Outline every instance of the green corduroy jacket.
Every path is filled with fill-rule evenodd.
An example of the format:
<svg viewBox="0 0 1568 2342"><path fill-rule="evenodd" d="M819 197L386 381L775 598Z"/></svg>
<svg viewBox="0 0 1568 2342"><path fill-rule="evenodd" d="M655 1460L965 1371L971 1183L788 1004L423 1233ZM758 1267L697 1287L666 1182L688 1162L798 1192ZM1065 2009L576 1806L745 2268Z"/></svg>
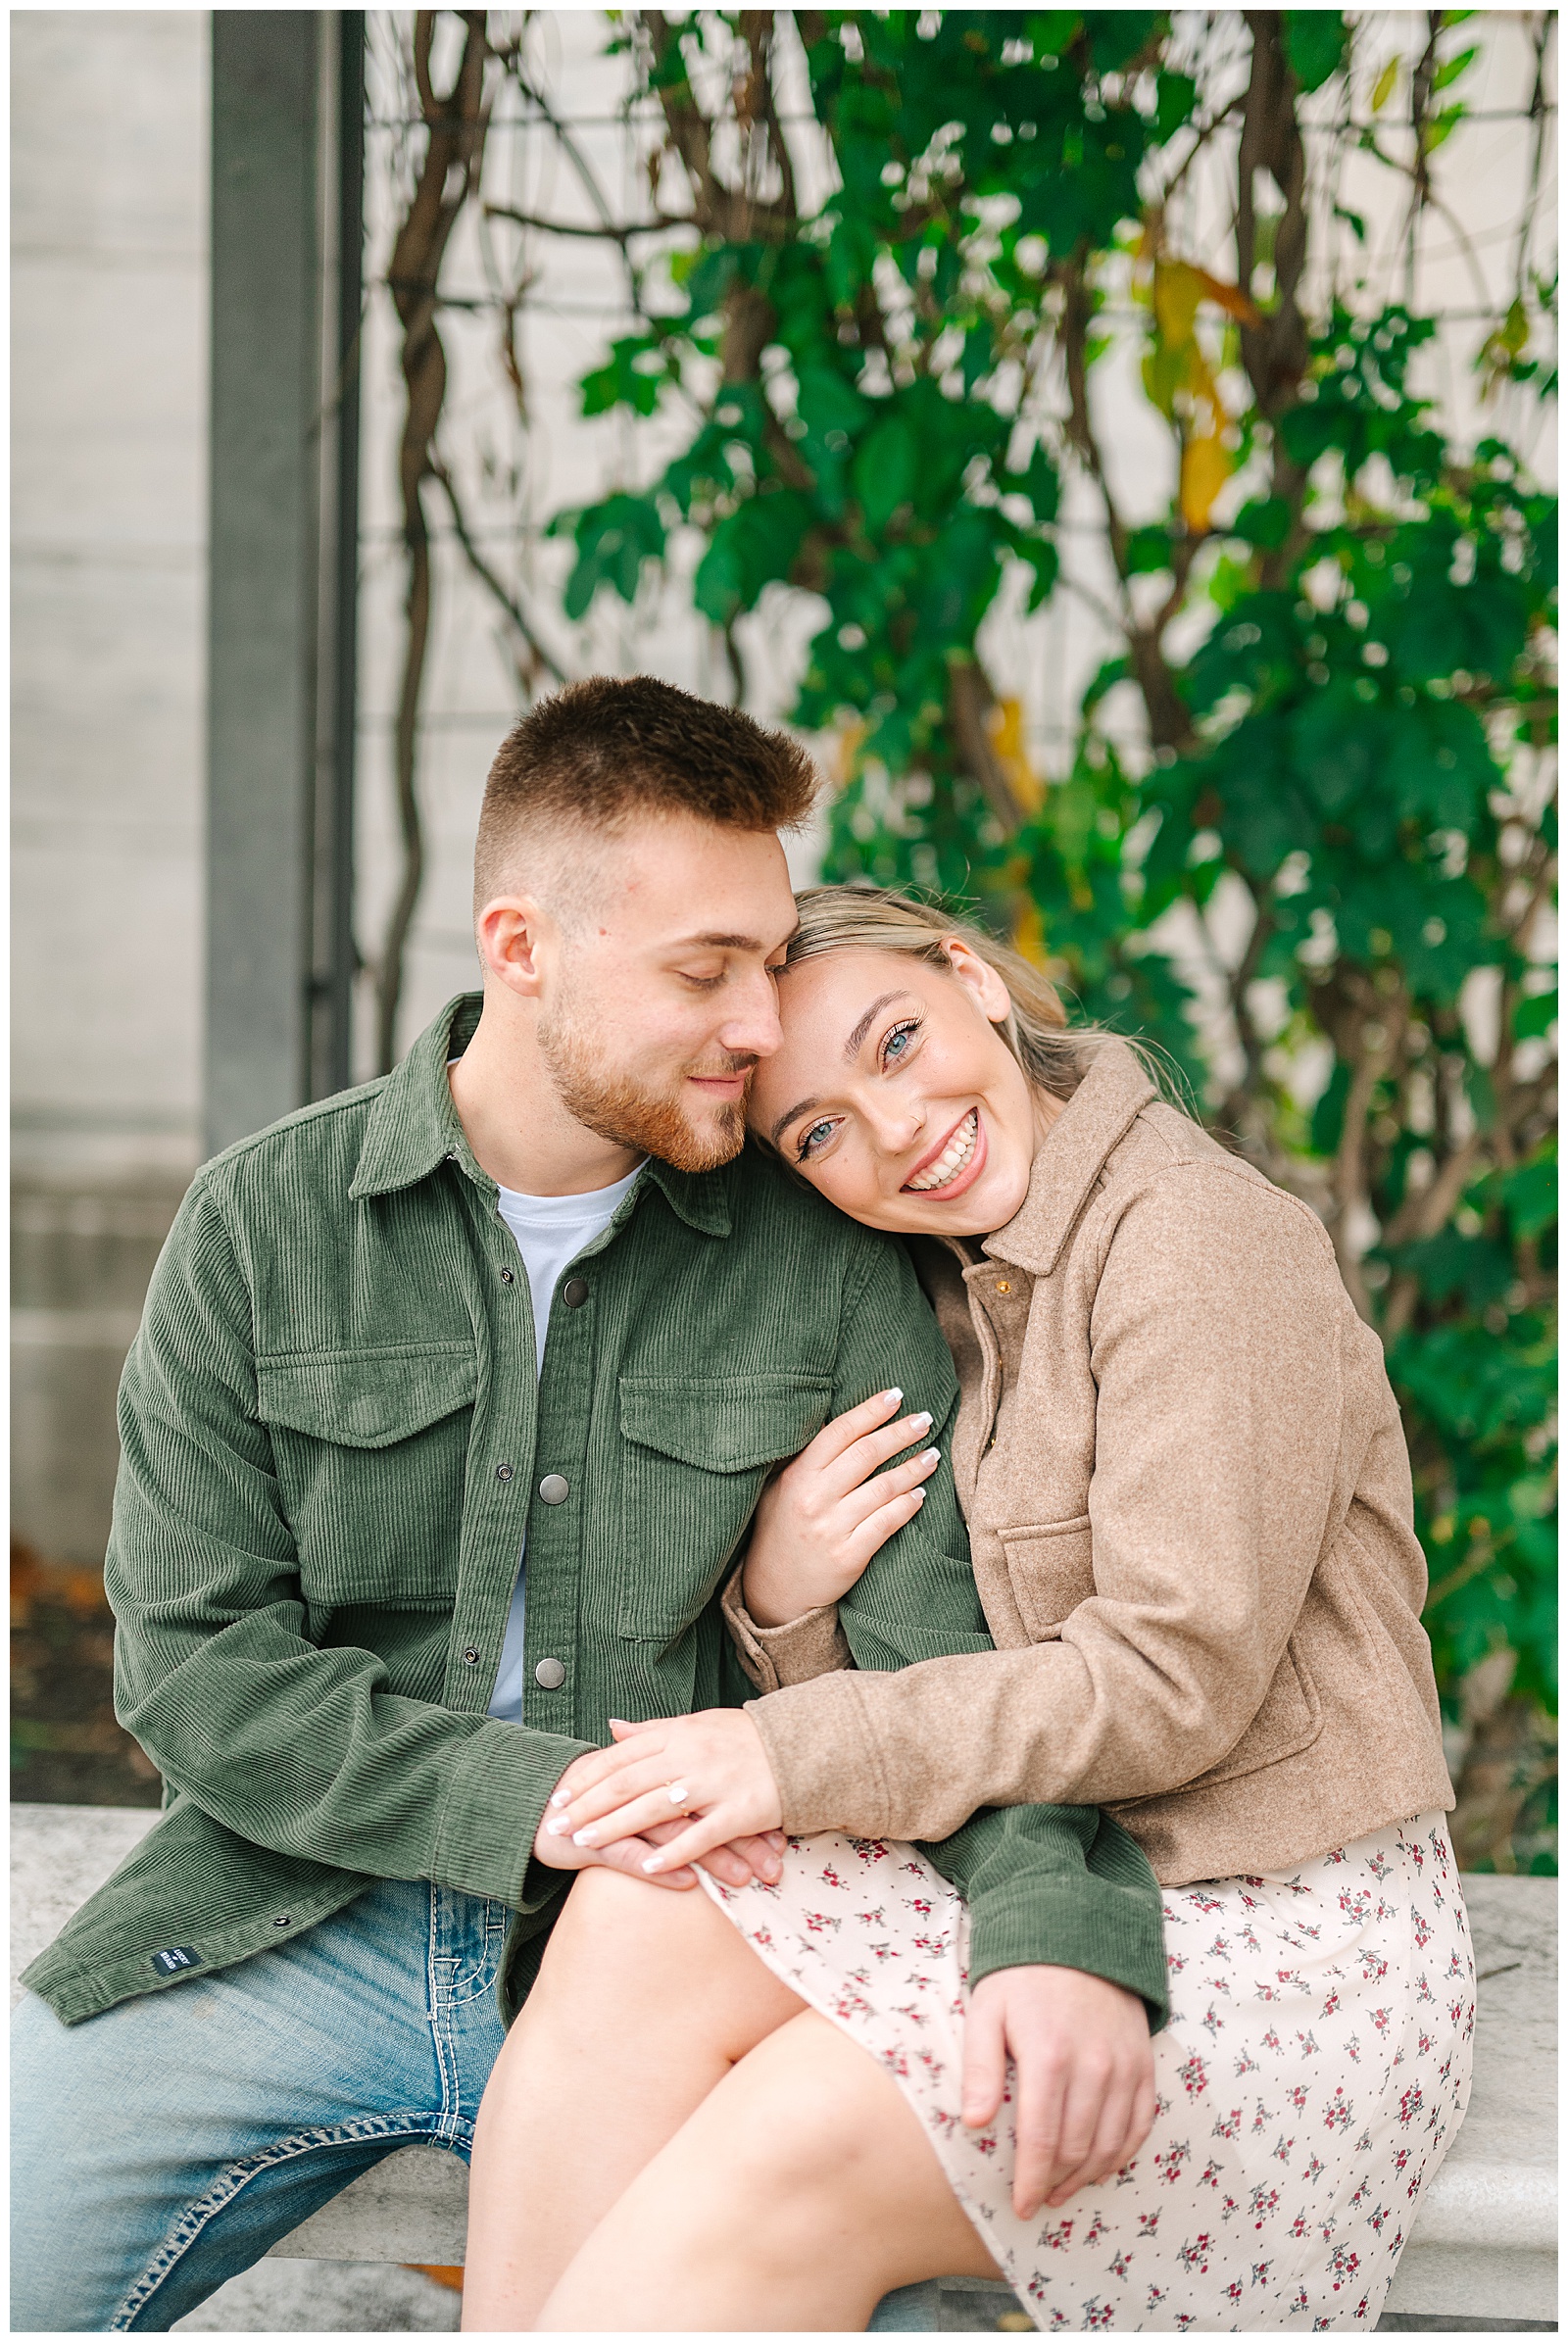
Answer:
<svg viewBox="0 0 1568 2342"><path fill-rule="evenodd" d="M609 1715L637 1719L750 1699L716 1601L769 1470L840 1411L896 1381L946 1440L957 1395L952 1361L902 1246L844 1218L751 1149L719 1172L686 1176L655 1161L574 1268L587 1296L553 1308L542 1374L518 1253L452 1106L444 1063L472 1035L479 996L451 1002L394 1074L307 1109L218 1156L196 1177L162 1254L121 1390L122 1459L105 1579L117 1619L117 1712L165 1776L167 1810L144 1841L26 1972L25 1981L68 2023L264 1951L346 1905L377 1878L420 1878L508 1903L516 1913L501 1989L509 2019L527 1990L567 1878L530 1860L549 1792L576 1754L607 1741ZM1022 1962L1069 1964L1137 1989L1161 2023L1166 1993L1158 1889L1136 1842L1094 1808L985 1810L929 1854L971 1906L973 1977ZM858 1666L884 1669L990 1646L945 1465L917 1520L890 1540L840 1610ZM528 1589L522 1724L486 1717L524 1532ZM538 1498L546 1475L566 1481L564 1501Z"/></svg>

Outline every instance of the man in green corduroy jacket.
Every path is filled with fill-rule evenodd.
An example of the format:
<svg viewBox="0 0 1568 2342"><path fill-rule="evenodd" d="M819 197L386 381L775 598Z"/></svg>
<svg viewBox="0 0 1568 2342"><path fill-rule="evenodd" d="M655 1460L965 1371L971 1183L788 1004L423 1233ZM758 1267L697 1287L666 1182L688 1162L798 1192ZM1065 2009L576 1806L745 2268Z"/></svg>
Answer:
<svg viewBox="0 0 1568 2342"><path fill-rule="evenodd" d="M576 684L524 718L496 756L478 831L474 902L484 991L448 1004L393 1074L296 1113L203 1167L160 1259L121 1391L122 1465L105 1577L117 1617L117 1707L167 1781L159 1824L29 1970L13 2039L14 2330L165 2330L379 2158L415 2140L467 2153L480 2094L574 1867L641 1865L643 1840L590 1855L541 1829L550 1793L624 1719L747 1700L717 1604L767 1474L833 1416L897 1382L944 1447L956 1391L952 1362L901 1246L843 1218L742 1143L749 1069L778 1043L771 971L796 919L778 832L805 817L814 777L798 746L738 714L644 678ZM932 1854L972 1909L973 1984L1041 1964L1078 1968L1164 2008L1158 1893L1131 1839L1091 1810L984 1812ZM907 1649L846 1629L861 1666L988 1646L946 1466L876 1557L878 1618L908 1616ZM758 1838L710 1858L732 1880L776 1872L777 1845Z"/></svg>

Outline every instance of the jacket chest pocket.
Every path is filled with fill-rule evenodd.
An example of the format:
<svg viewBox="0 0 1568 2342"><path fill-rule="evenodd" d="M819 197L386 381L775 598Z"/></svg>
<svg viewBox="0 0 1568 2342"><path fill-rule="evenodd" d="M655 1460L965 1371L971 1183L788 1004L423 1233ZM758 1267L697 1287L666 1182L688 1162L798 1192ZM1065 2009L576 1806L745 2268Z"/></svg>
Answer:
<svg viewBox="0 0 1568 2342"><path fill-rule="evenodd" d="M714 1593L744 1537L770 1467L798 1453L826 1421L832 1396L828 1378L779 1374L736 1377L621 1376L619 1384L623 1500L620 1568L614 1602L617 1632L627 1638L667 1644L687 1631Z"/></svg>
<svg viewBox="0 0 1568 2342"><path fill-rule="evenodd" d="M1023 1623L1033 1641L1054 1638L1067 1615L1095 1593L1090 1517L1087 1513L1059 1523L1001 1529L998 1534L1004 1550L1008 1579Z"/></svg>
<svg viewBox="0 0 1568 2342"><path fill-rule="evenodd" d="M296 1540L302 1588L314 1611L371 1601L399 1608L446 1607L452 1600L458 1573L468 1438L476 1384L476 1358L468 1345L410 1345L257 1359L258 1412L270 1430L281 1500Z"/></svg>

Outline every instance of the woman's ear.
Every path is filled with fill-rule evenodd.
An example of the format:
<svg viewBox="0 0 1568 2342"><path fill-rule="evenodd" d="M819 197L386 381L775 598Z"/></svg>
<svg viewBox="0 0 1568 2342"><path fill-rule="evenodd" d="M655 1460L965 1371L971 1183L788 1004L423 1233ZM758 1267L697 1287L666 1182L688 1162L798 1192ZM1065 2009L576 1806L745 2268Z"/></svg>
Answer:
<svg viewBox="0 0 1568 2342"><path fill-rule="evenodd" d="M1003 1023L1012 1009L1010 995L1002 976L961 938L955 936L945 939L942 947L955 976L973 996L987 1020L994 1024Z"/></svg>

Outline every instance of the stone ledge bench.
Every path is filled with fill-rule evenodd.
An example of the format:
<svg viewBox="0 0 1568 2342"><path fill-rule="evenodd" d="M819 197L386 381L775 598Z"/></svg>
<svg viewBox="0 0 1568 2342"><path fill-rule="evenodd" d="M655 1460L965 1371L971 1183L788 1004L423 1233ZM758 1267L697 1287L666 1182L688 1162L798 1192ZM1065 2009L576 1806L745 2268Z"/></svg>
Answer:
<svg viewBox="0 0 1568 2342"><path fill-rule="evenodd" d="M1464 1881L1480 1982L1473 2095L1466 2122L1425 2197L1391 2291L1383 2323L1386 2330L1550 2330L1556 2318L1557 2223L1555 2066L1557 1881L1471 1875ZM418 2145L395 2151L272 2249L282 2258L456 2266L464 2261L466 2172L458 2157ZM16 1804L12 1806L13 1979L157 1819L150 1810ZM890 2296L872 2330L971 2332L1029 2327L1006 2288L956 2277Z"/></svg>

